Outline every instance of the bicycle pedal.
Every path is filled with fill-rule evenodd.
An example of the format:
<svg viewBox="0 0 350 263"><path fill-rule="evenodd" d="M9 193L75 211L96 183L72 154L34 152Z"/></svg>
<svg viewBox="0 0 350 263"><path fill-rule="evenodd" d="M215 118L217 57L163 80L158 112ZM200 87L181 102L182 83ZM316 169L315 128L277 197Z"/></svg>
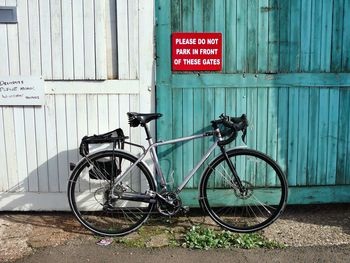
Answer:
<svg viewBox="0 0 350 263"><path fill-rule="evenodd" d="M185 206L181 207L182 212L185 214L187 214L188 213L190 209L189 206Z"/></svg>

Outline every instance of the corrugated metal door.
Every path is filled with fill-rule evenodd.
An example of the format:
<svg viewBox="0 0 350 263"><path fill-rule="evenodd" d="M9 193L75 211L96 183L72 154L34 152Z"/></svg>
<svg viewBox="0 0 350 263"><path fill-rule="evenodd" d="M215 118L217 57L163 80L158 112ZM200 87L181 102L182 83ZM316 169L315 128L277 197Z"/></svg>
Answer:
<svg viewBox="0 0 350 263"><path fill-rule="evenodd" d="M157 15L157 108L166 115L158 124L158 139L165 139L199 132L223 112L232 115L247 114L251 124L248 133L248 146L259 150L268 154L282 166L288 177L290 188L289 203L343 202L350 201L350 40L350 0L342 0L181 0L173 1L159 0L156 7ZM170 37L172 32L223 32L223 71L219 73L211 72L192 72L180 73L171 71L171 54ZM170 173L174 170L175 182L179 182L208 147L209 142L196 141L174 147L160 149L163 168ZM189 184L183 195L186 204L196 205L199 174Z"/></svg>

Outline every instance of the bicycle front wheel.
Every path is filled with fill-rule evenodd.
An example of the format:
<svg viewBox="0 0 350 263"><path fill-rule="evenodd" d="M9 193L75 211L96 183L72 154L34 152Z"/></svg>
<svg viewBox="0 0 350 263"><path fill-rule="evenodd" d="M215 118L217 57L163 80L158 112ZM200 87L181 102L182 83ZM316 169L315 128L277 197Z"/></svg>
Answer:
<svg viewBox="0 0 350 263"><path fill-rule="evenodd" d="M81 224L96 234L104 236L120 236L125 235L139 228L145 221L148 217L153 207L152 203L142 200L125 200L117 197L125 194L136 194L145 195L148 190L156 191L156 187L153 179L148 169L141 162L128 172L122 181L115 185L116 178L121 175L132 165L136 162L137 158L130 154L120 151L102 151L85 157L75 168L73 171L68 184L68 197L70 206L74 214Z"/></svg>
<svg viewBox="0 0 350 263"><path fill-rule="evenodd" d="M211 218L221 226L231 231L245 233L257 231L269 225L277 219L284 209L287 199L287 181L282 171L275 161L263 153L253 150L244 148L229 150L227 154L234 167L244 189L240 189L223 155L218 156L207 168L202 177L200 185L200 192L201 196L200 200L202 208L207 211Z"/></svg>

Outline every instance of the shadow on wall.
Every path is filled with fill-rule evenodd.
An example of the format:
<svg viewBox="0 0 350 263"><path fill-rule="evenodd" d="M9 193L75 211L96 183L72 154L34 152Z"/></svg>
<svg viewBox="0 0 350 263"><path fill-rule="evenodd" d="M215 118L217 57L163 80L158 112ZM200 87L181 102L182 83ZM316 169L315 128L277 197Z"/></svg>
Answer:
<svg viewBox="0 0 350 263"><path fill-rule="evenodd" d="M10 181L8 190L0 193L0 210L5 211L68 211L70 210L67 197L67 183L71 172L69 169L69 162L77 163L78 159L78 150L70 150L61 152L40 165L22 180L15 184Z"/></svg>

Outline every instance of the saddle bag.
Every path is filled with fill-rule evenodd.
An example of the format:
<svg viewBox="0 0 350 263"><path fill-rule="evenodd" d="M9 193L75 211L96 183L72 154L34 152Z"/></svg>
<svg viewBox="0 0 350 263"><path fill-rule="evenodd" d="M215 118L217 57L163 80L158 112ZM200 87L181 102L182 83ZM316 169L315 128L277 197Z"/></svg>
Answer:
<svg viewBox="0 0 350 263"><path fill-rule="evenodd" d="M82 157L88 157L89 153L101 147L112 149L124 149L124 142L128 137L124 135L123 129L119 128L117 129L103 134L88 136L84 136L81 141L79 149L79 152ZM112 180L112 177L118 176L121 172L121 158L111 160L110 158L102 158L92 163L93 167L89 171L89 175L90 179L97 180Z"/></svg>

